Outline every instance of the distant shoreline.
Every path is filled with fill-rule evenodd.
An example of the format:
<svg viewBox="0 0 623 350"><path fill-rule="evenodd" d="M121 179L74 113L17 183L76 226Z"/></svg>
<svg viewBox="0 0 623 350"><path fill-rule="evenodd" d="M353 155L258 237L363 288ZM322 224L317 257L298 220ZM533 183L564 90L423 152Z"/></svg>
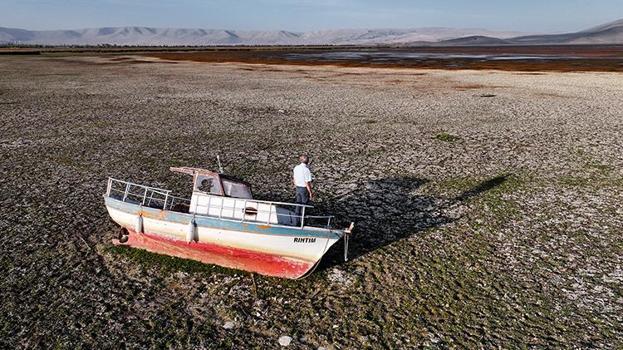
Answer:
<svg viewBox="0 0 623 350"><path fill-rule="evenodd" d="M531 72L547 71L568 72L592 71L597 72L623 72L623 45L545 45L511 46L421 46L417 47L363 46L230 46L196 47L59 47L26 47L0 48L0 55L137 55L167 60L218 63L274 64L303 65L335 65L349 67L409 68L457 70L461 69L518 71ZM353 53L355 57L343 57L335 58L337 54ZM508 56L501 59L488 59L489 56ZM428 54L432 57L421 57Z"/></svg>

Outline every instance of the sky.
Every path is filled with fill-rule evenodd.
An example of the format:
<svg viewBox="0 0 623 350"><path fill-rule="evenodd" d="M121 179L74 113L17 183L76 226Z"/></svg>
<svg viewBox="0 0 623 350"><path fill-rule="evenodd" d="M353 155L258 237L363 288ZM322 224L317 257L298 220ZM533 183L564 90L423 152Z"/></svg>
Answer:
<svg viewBox="0 0 623 350"><path fill-rule="evenodd" d="M55 29L72 29L111 26L137 26L247 30L275 30L308 31L347 28L406 28L429 27L480 28L540 33L576 31L623 18L623 0L384 0L194 0L0 0L0 27L8 27L38 30Z"/></svg>

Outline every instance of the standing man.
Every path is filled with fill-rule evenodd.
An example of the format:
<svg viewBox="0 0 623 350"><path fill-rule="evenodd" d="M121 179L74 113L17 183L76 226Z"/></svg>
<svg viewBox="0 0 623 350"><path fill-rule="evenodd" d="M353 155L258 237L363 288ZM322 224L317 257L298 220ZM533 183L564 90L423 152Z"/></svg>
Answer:
<svg viewBox="0 0 623 350"><path fill-rule="evenodd" d="M310 171L308 167L309 159L307 155L301 155L299 158L300 164L295 167L293 171L293 182L296 189L295 203L300 204L307 205L311 199L313 201L312 183L312 176ZM297 206L296 209L296 214L299 218L302 214L302 208Z"/></svg>

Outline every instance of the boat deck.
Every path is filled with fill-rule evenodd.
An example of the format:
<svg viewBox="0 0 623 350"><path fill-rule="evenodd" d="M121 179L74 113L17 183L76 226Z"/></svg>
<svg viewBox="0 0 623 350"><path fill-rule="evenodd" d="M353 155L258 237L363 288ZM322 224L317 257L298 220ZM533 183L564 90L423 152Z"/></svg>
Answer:
<svg viewBox="0 0 623 350"><path fill-rule="evenodd" d="M193 202L186 198L174 196L170 190L138 184L109 177L106 196L120 201L155 209L186 213L195 213L195 215L223 219L283 226L330 229L334 216L322 216L306 215L305 210L314 207L307 205L250 199L242 199L219 196L209 196L215 198L208 206L208 210L204 213L197 213L197 201Z"/></svg>

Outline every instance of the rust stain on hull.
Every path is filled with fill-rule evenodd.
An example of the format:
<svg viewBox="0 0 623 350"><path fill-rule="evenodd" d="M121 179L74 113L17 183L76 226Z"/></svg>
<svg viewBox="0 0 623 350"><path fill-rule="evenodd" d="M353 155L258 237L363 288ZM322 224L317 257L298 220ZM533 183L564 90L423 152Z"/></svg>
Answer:
<svg viewBox="0 0 623 350"><path fill-rule="evenodd" d="M237 248L228 247L205 243L187 243L182 241L165 238L150 233L138 234L130 229L127 243L121 243L115 239L115 244L128 246L145 250L156 253L168 255L241 270L258 273L263 275L283 278L296 279L303 277L316 264L312 262L295 260L284 257Z"/></svg>

